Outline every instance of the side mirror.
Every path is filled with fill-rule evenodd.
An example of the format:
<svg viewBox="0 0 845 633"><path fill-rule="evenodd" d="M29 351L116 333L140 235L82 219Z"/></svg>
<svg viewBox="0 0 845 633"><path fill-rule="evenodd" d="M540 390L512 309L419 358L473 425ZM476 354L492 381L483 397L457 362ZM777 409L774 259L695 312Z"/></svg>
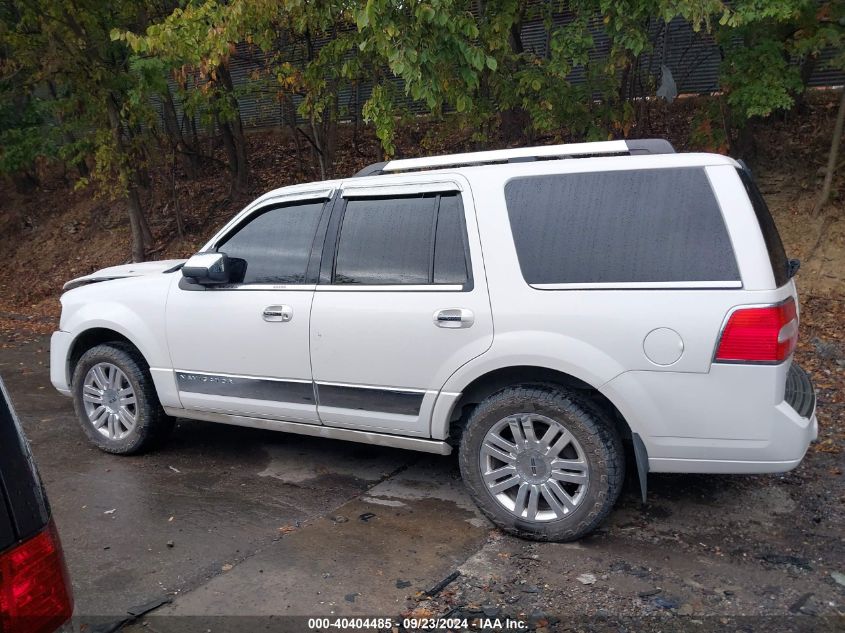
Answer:
<svg viewBox="0 0 845 633"><path fill-rule="evenodd" d="M181 269L183 276L194 283L205 285L212 285L229 283L230 277L230 265L228 257L225 253L198 253L188 259Z"/></svg>

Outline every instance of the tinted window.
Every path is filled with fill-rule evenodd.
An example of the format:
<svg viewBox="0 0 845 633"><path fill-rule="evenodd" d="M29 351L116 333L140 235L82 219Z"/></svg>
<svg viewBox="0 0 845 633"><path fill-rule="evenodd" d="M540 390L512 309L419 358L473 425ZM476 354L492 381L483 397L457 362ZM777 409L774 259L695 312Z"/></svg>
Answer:
<svg viewBox="0 0 845 633"><path fill-rule="evenodd" d="M310 202L273 208L253 217L231 237L218 247L218 251L226 253L230 257L245 261L243 276L236 280L247 284L293 284L304 283L306 271L313 241L324 202Z"/></svg>
<svg viewBox="0 0 845 633"><path fill-rule="evenodd" d="M340 230L335 266L334 283L378 285L391 284L464 284L468 279L466 241L462 206L456 194L431 195L368 199L354 198L347 201Z"/></svg>
<svg viewBox="0 0 845 633"><path fill-rule="evenodd" d="M453 284L464 284L468 278L463 212L459 198L455 195L441 196L436 231L436 236L433 279L434 283Z"/></svg>
<svg viewBox="0 0 845 633"><path fill-rule="evenodd" d="M523 276L529 284L714 281L739 280L736 263L721 213L704 172L701 168L679 168L554 175L522 178L509 182L505 188L508 213Z"/></svg>
<svg viewBox="0 0 845 633"><path fill-rule="evenodd" d="M738 168L740 177L751 201L766 245L776 284L779 288L789 280L789 261L774 221L762 195L748 172Z"/></svg>
<svg viewBox="0 0 845 633"><path fill-rule="evenodd" d="M429 267L436 197L408 197L404 198L353 199L348 200L343 218L337 254L334 283L341 284L429 284Z"/></svg>

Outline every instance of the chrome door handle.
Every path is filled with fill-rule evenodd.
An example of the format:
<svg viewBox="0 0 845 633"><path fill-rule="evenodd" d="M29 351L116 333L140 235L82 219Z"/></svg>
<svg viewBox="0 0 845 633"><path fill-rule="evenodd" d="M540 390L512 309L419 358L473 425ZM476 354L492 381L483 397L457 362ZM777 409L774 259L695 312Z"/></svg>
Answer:
<svg viewBox="0 0 845 633"><path fill-rule="evenodd" d="M286 305L273 305L265 308L262 314L264 320L270 322L290 322L293 316L293 311L291 307Z"/></svg>
<svg viewBox="0 0 845 633"><path fill-rule="evenodd" d="M447 328L467 328L473 325L474 321L474 315L472 311L468 309L459 308L441 309L434 313L434 322L438 327Z"/></svg>

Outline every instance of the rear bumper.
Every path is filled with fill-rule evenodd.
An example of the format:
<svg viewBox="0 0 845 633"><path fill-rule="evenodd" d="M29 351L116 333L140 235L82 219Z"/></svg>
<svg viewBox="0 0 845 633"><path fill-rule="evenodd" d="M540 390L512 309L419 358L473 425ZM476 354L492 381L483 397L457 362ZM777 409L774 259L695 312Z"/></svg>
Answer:
<svg viewBox="0 0 845 633"><path fill-rule="evenodd" d="M64 395L71 396L70 379L68 372L68 359L70 350L73 340L73 336L71 333L59 330L52 334L50 345L50 379L52 384L58 391Z"/></svg>
<svg viewBox="0 0 845 633"><path fill-rule="evenodd" d="M798 456L792 459L767 461L759 460L718 460L658 457L649 459L649 472L682 473L742 474L780 473L789 471L797 467L803 459L810 443L818 438L818 426L815 408L808 418L802 418L787 404L783 402L783 409L778 405L776 416L782 416L786 424L797 427L799 438L792 433L786 433L772 438L772 444L781 446L786 443L794 447ZM756 448L751 448L755 453L760 454Z"/></svg>
<svg viewBox="0 0 845 633"><path fill-rule="evenodd" d="M634 431L640 435L648 451L650 472L746 474L784 472L794 468L801 462L809 445L818 435L815 394L808 375L795 365L785 364L775 366L713 365L709 374L689 374L662 372L628 372L608 383L602 390L612 401L635 406L629 414L621 410Z"/></svg>

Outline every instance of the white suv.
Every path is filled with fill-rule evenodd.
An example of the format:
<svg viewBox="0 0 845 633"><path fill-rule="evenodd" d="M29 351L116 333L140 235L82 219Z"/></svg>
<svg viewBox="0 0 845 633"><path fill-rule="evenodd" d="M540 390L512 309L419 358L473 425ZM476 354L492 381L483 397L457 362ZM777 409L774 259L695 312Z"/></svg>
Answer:
<svg viewBox="0 0 845 633"><path fill-rule="evenodd" d="M814 391L805 373L791 362L797 335L796 261L787 259L771 216L744 166L727 157L710 154L677 154L665 140L586 143L391 161L369 167L352 178L288 187L267 193L239 213L191 259L118 266L67 283L60 328L51 339L51 379L57 390L72 397L88 437L104 451L127 454L144 450L168 434L174 416L446 454L458 448L463 476L474 499L491 520L510 533L543 540L573 540L593 530L612 508L624 479L626 450L636 463L643 495L647 472L755 473L787 471L797 465L817 433Z"/></svg>

